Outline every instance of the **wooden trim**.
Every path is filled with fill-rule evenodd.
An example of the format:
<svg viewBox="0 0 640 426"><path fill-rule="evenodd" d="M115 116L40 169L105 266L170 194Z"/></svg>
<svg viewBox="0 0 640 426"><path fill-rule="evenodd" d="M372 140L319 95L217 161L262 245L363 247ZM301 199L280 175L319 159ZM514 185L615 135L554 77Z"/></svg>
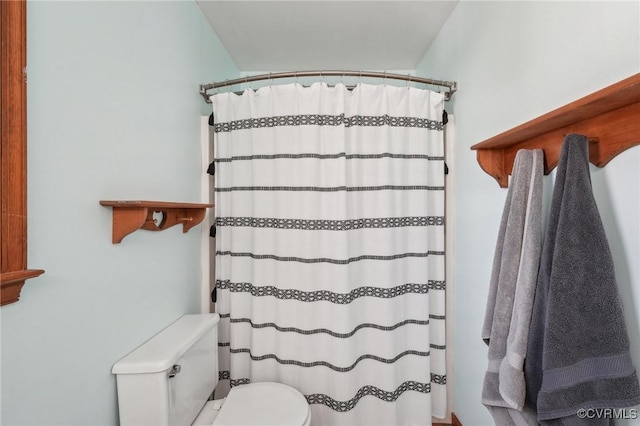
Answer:
<svg viewBox="0 0 640 426"><path fill-rule="evenodd" d="M603 167L618 154L629 148L640 144L640 73L639 73L505 132L472 146L471 150L477 150L477 160L483 170L495 178L501 187L508 187L508 177L512 172L513 164L517 150L543 148L545 159L545 174L549 173L557 164L564 135L571 133L581 133L590 139L590 162L599 167Z"/></svg>
<svg viewBox="0 0 640 426"><path fill-rule="evenodd" d="M22 286L26 279L41 275L44 270L27 270L27 141L26 42L26 0L0 1L0 78L2 82L0 92L1 139L0 158L1 169L0 200L1 213L0 220L1 259L0 264L0 306L18 301Z"/></svg>
<svg viewBox="0 0 640 426"><path fill-rule="evenodd" d="M454 413L451 413L451 423L439 422L434 422L433 421L432 426L462 426L462 424Z"/></svg>
<svg viewBox="0 0 640 426"><path fill-rule="evenodd" d="M44 270L23 270L19 271L0 273L0 277L2 296L1 294L0 306L13 303L19 300L21 290L27 279L37 277L44 273Z"/></svg>
<svg viewBox="0 0 640 426"><path fill-rule="evenodd" d="M462 424L455 414L453 412L452 414L452 426L462 426Z"/></svg>

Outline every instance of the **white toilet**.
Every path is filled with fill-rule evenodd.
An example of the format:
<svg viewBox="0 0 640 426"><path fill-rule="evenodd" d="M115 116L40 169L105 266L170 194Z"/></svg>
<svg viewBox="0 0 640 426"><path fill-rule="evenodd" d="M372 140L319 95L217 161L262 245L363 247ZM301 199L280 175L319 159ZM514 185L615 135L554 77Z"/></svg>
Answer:
<svg viewBox="0 0 640 426"><path fill-rule="evenodd" d="M211 426L264 426L268 425L289 426L311 426L310 409L304 396L291 386L269 382L253 383L232 388L227 397L220 400L207 401L218 382L217 335L218 314L185 315L119 361L113 366L112 373L116 374L120 422L121 426L139 425L168 426L206 425Z"/></svg>

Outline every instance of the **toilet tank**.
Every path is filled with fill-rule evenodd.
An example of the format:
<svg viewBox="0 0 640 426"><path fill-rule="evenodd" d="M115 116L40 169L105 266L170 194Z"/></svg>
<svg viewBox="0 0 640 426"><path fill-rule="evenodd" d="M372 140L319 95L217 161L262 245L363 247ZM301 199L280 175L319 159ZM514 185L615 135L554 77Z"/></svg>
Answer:
<svg viewBox="0 0 640 426"><path fill-rule="evenodd" d="M122 426L134 425L175 426L190 425L193 421L218 383L217 334L218 314L201 314L199 315L185 315L120 360L113 366L112 373L116 375L120 424Z"/></svg>

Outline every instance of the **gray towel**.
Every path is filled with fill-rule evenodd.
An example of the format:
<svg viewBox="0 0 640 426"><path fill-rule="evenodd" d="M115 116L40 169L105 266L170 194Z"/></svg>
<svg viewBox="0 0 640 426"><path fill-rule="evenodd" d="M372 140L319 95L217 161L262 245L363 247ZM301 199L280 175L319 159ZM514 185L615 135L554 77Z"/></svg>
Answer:
<svg viewBox="0 0 640 426"><path fill-rule="evenodd" d="M495 253L482 336L489 346L488 355L489 360L482 391L482 402L491 413L496 424L503 426L509 425L536 424L535 413L524 411L525 385L523 369L541 250L541 222L543 155L541 150L520 150L516 155L513 172L502 216Z"/></svg>
<svg viewBox="0 0 640 426"><path fill-rule="evenodd" d="M562 148L551 204L532 316L525 370L527 385L527 402L537 413L537 418L544 424L594 424L592 419L577 419L576 412L582 408L622 408L640 404L640 385L629 352L629 342L614 274L614 264L592 191L589 170L587 137L572 134L566 136Z"/></svg>

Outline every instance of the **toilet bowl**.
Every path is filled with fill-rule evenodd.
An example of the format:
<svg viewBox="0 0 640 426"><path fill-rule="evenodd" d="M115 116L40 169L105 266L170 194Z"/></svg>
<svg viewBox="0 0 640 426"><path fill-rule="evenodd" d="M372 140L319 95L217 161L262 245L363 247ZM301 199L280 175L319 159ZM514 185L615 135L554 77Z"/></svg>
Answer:
<svg viewBox="0 0 640 426"><path fill-rule="evenodd" d="M303 395L295 389L290 386L278 383L268 382L260 382L234 387L224 400L216 400L207 402L192 426L242 426L273 425L310 426L310 409Z"/></svg>
<svg viewBox="0 0 640 426"><path fill-rule="evenodd" d="M112 371L116 376L120 425L179 426L193 425L198 426L311 426L310 408L305 398L298 390L285 384L270 382L260 382L237 386L231 389L226 398L218 400L209 400L218 382L217 335L218 314L185 315L114 364Z"/></svg>

